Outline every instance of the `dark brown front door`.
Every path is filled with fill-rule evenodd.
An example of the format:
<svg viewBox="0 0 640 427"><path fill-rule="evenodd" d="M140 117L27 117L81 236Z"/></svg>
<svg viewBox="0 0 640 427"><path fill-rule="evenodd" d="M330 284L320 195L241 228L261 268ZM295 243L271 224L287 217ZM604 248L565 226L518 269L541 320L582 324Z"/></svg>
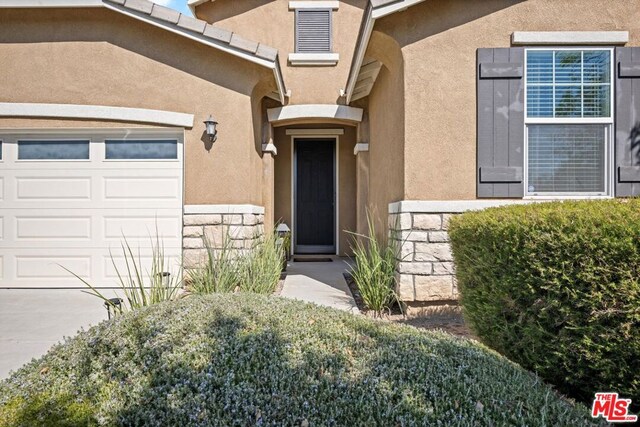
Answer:
<svg viewBox="0 0 640 427"><path fill-rule="evenodd" d="M295 244L294 249L296 253L335 253L336 248L335 241L335 139L297 139L295 143L295 189L294 193L295 219Z"/></svg>

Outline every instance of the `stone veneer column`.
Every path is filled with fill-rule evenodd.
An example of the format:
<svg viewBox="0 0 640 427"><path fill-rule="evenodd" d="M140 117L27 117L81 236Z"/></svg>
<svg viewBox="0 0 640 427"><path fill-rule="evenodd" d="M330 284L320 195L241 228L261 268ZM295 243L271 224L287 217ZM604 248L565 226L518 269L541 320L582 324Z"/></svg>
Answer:
<svg viewBox="0 0 640 427"><path fill-rule="evenodd" d="M397 278L397 291L402 301L409 302L416 301L420 302L454 300L458 296L456 286L453 259L447 231L451 213L396 212L389 215L389 221L390 235L398 240L401 245L400 257L398 261Z"/></svg>
<svg viewBox="0 0 640 427"><path fill-rule="evenodd" d="M229 245L240 255L247 253L253 246L258 238L264 234L264 208L251 205L187 205L185 209L183 220L183 266L185 270L198 268L207 258L206 242L212 250L222 249L226 235L229 240Z"/></svg>
<svg viewBox="0 0 640 427"><path fill-rule="evenodd" d="M541 200L505 199L475 199L477 200L422 201L408 200L389 204L389 231L402 245L397 272L397 291L402 301L409 302L424 302L453 300L458 298L453 259L448 234L449 221L453 216L464 212L508 205L541 202Z"/></svg>

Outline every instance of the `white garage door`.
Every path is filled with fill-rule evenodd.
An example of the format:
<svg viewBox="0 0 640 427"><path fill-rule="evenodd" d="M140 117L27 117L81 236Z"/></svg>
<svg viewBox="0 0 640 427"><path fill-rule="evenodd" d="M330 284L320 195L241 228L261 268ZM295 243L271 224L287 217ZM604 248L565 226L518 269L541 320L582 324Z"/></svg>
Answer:
<svg viewBox="0 0 640 427"><path fill-rule="evenodd" d="M117 130L113 131L76 131L63 134L39 131L0 133L0 287L39 288L84 287L82 283L65 270L64 266L96 286L117 286L117 275L111 259L124 268L121 244L124 236L147 269L151 261L152 247L151 239L158 235L168 256L172 257L172 273L177 273L181 248L183 160L183 133L158 131L150 132Z"/></svg>

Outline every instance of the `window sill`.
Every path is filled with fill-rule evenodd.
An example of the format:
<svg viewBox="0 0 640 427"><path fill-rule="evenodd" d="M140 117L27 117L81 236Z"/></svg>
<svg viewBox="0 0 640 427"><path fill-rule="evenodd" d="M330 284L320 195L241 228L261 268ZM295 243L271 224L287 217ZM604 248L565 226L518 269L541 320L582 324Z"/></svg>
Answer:
<svg viewBox="0 0 640 427"><path fill-rule="evenodd" d="M290 53L288 57L289 64L293 66L334 66L338 63L339 59L339 53Z"/></svg>
<svg viewBox="0 0 640 427"><path fill-rule="evenodd" d="M315 0L311 1L307 0L300 1L289 1L289 10L304 9L327 9L338 10L340 5L340 1L323 1Z"/></svg>
<svg viewBox="0 0 640 427"><path fill-rule="evenodd" d="M613 199L615 196L605 195L539 195L535 196L531 195L523 196L523 200L536 200L540 201L549 200L588 200L609 199Z"/></svg>

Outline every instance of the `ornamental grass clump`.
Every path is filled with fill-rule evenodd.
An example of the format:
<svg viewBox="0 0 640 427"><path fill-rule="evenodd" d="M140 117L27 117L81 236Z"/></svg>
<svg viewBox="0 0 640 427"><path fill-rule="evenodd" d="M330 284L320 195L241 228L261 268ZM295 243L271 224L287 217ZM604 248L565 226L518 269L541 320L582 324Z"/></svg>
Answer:
<svg viewBox="0 0 640 427"><path fill-rule="evenodd" d="M477 336L485 343L558 387L560 391L588 403L593 400L595 391L613 391L640 404L640 255L640 199L544 203L496 208L467 213L452 219L449 230L456 266L456 273L465 317Z"/></svg>
<svg viewBox="0 0 640 427"><path fill-rule="evenodd" d="M351 275L366 307L376 316L380 317L385 311L389 311L391 306L398 301L395 291L396 283L395 275L399 250L398 240L393 235L383 243L376 234L375 226L372 219L368 214L368 234L366 235L352 233L354 237L352 247L354 264L351 268Z"/></svg>
<svg viewBox="0 0 640 427"><path fill-rule="evenodd" d="M255 241L251 251L240 263L240 291L251 292L261 294L271 294L275 291L281 276L285 256L281 245L278 241L278 236L274 233L269 233Z"/></svg>
<svg viewBox="0 0 640 427"><path fill-rule="evenodd" d="M205 238L205 244L207 255L204 266L189 271L189 290L194 293L201 294L236 292L248 292L264 294L271 294L276 290L282 270L284 259L284 254L276 234L270 233L256 238L250 250L245 252L234 247L233 241L227 230L224 234L220 247L216 248Z"/></svg>
<svg viewBox="0 0 640 427"><path fill-rule="evenodd" d="M586 426L594 424L584 406L566 401L534 375L474 341L456 338L445 333L420 331L412 327L385 322L296 301L253 294L218 294L202 296L198 295L129 312L98 325L52 348L44 357L34 360L0 383L0 426L119 426L405 426L428 425L465 426Z"/></svg>
<svg viewBox="0 0 640 427"><path fill-rule="evenodd" d="M156 228L156 236L150 238L152 251L151 260L151 265L147 266L142 257L139 248L136 254L131 247L126 237L122 238L121 247L123 265L118 266L117 258L110 251L110 259L117 277L118 294L124 297L124 304L116 304L113 299L108 297L97 287L64 266L60 266L81 281L88 288L86 292L102 300L114 313L119 314L127 310L133 310L159 303L176 299L182 287L182 271L173 267L171 257L166 256L163 243Z"/></svg>
<svg viewBox="0 0 640 427"><path fill-rule="evenodd" d="M239 284L239 276L238 272L239 268L236 253L232 246L232 241L227 231L223 236L219 249L213 249L214 244L218 244L218 242L210 242L206 236L203 236L204 243L207 255L204 265L199 268L189 270L187 283L189 291L199 294L208 294L216 292L233 292Z"/></svg>

